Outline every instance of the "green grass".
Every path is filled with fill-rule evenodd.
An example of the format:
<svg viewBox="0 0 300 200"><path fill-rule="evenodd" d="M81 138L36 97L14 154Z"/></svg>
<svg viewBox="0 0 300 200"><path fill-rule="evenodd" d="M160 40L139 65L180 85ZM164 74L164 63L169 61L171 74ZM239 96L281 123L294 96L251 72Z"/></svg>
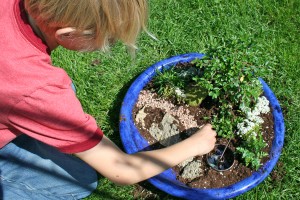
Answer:
<svg viewBox="0 0 300 200"><path fill-rule="evenodd" d="M299 145L300 137L299 117L300 95L300 70L298 69L300 61L300 13L300 0L251 0L247 1L237 0L172 0L166 1L150 0L150 14L149 29L160 41L155 41L143 33L139 39L139 49L134 62L126 52L124 45L118 44L107 54L97 52L91 53L76 53L60 48L53 52L53 64L65 69L73 80L77 88L77 94L85 111L94 116L106 135L122 148L118 128L119 112L122 100L129 86L136 77L149 66L158 61L174 55L192 52L203 52L205 45L215 44L219 38L228 38L233 37L246 38L253 37L258 43L264 47L265 52L275 57L278 62L274 67L273 73L268 77L267 82L279 100L284 111L286 130L285 144L280 160L282 166L273 170L283 177L277 182L269 177L257 187L235 199L299 199L300 193L299 187L300 183L300 155ZM87 199L91 200L102 199L133 199L134 186L122 187L116 186L104 178L100 176L98 189ZM156 199L176 199L147 185L144 190L150 191L156 195Z"/></svg>

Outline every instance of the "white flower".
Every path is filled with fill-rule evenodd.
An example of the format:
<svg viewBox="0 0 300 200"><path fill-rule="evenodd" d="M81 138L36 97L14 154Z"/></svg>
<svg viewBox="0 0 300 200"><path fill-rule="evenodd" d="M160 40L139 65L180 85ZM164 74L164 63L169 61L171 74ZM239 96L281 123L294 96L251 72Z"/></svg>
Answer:
<svg viewBox="0 0 300 200"><path fill-rule="evenodd" d="M257 126L258 126L264 122L262 118L260 116L261 114L265 114L269 112L270 112L269 103L269 102L266 97L262 96L263 97L259 97L255 106L253 110L251 112L251 109L247 107L243 104L240 107L240 108L246 115L246 119L244 119L244 121L236 125L238 130L237 133L240 137L245 137L249 136L256 137L257 135Z"/></svg>
<svg viewBox="0 0 300 200"><path fill-rule="evenodd" d="M264 96L260 97L259 96L255 109L256 109L260 111L260 113L266 114L266 113L270 112L269 103L268 99Z"/></svg>
<svg viewBox="0 0 300 200"><path fill-rule="evenodd" d="M242 103L240 106L241 111L245 113L247 113L251 111L251 109L250 108L245 106L246 105Z"/></svg>
<svg viewBox="0 0 300 200"><path fill-rule="evenodd" d="M176 95L180 97L184 97L185 99L186 96L182 90L179 90L181 89L177 87L176 89L175 87L175 91Z"/></svg>

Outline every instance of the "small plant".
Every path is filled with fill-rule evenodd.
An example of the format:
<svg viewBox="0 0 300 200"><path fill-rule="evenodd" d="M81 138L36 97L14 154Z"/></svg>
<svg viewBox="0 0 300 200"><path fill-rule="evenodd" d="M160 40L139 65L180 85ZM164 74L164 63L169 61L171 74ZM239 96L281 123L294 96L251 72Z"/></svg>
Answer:
<svg viewBox="0 0 300 200"><path fill-rule="evenodd" d="M169 70L163 70L162 72L158 71L154 81L153 82L153 86L156 90L157 93L163 97L175 100L179 103L188 103L189 105L196 106L200 104L201 102L207 95L206 91L199 87L193 79L193 77L202 76L202 70L195 67L191 67L187 68L183 65L182 67L177 68L173 68Z"/></svg>
<svg viewBox="0 0 300 200"><path fill-rule="evenodd" d="M245 165L247 166L251 165L252 167L253 168L257 170L261 165L261 159L268 155L267 153L261 151L266 145L266 144L263 139L261 134L257 134L259 135L255 137L250 137L242 143L241 147L237 147L237 151L241 154L242 159L245 161Z"/></svg>
<svg viewBox="0 0 300 200"><path fill-rule="evenodd" d="M270 112L268 100L262 94L263 92L259 77L267 77L270 71L269 63L264 60L272 60L268 55L264 55L258 45L254 45L251 41L245 41L234 38L227 41L221 40L220 46L208 47L204 58L192 61L193 67L189 69L182 67L175 67L168 71L164 71L154 78L153 83L159 94L165 97L176 97L178 102L183 102L188 103L193 106L197 106L201 104L202 100L208 97L212 100L216 108L210 120L217 132L219 137L230 139L234 137L239 137L241 141L240 145L237 149L237 153L239 153L244 160L246 165L257 169L261 164L260 160L267 155L261 151L266 145L262 137L261 128L263 121L259 114Z"/></svg>
<svg viewBox="0 0 300 200"><path fill-rule="evenodd" d="M183 102L185 97L185 95L182 91L187 84L187 80L180 76L179 72L174 68L170 69L172 70L165 70L161 72L158 71L158 75L155 80L153 86L157 89L157 93L162 96L166 98L170 98L175 97L175 99L179 102Z"/></svg>

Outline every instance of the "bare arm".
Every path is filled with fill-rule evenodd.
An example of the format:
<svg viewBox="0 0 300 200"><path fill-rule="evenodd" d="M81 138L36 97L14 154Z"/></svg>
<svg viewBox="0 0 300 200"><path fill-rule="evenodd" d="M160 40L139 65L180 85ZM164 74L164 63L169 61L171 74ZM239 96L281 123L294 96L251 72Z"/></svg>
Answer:
<svg viewBox="0 0 300 200"><path fill-rule="evenodd" d="M216 133L211 129L211 125L206 125L204 127L191 137L183 141L169 147L157 150L141 152L130 155L125 153L118 148L114 143L104 136L101 142L93 148L81 153L75 154L90 165L101 174L117 184L125 185L132 184L145 180L158 174L169 168L174 166L187 159L193 156L206 154L213 149L216 139Z"/></svg>

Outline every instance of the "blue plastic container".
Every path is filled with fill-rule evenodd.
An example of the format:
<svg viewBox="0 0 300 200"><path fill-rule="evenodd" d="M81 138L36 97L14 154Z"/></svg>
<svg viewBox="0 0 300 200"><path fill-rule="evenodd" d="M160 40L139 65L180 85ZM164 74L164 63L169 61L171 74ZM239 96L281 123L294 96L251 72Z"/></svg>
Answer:
<svg viewBox="0 0 300 200"><path fill-rule="evenodd" d="M275 136L273 142L270 154L270 160L265 163L259 170L253 173L253 175L241 181L229 186L221 188L212 189L192 188L185 185L176 179L175 173L171 168L158 175L147 180L152 184L159 189L171 195L185 199L196 200L203 199L226 199L235 197L244 193L255 187L267 177L274 167L280 156L283 147L285 130L284 121L281 108L274 94L265 82L260 78L265 95L270 102L273 111ZM144 71L132 84L125 97L121 108L120 119L120 129L121 139L126 152L130 154L140 151L149 149L149 144L140 134L137 129L132 118L132 111L138 98L140 92L149 81L154 77L157 72L157 70L162 71L163 69L167 69L175 65L179 62L188 62L197 58L199 59L203 58L204 54L194 53L190 53L172 57L156 63Z"/></svg>

